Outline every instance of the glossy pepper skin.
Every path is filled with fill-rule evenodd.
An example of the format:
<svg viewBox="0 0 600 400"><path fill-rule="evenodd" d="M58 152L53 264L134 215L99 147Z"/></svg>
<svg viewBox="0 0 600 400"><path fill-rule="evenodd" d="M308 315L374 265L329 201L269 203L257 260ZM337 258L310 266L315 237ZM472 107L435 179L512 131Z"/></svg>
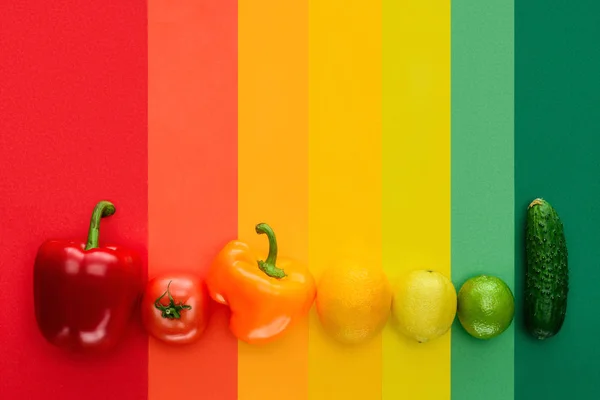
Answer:
<svg viewBox="0 0 600 400"><path fill-rule="evenodd" d="M256 226L256 234L265 234L269 241L269 252L266 261L259 260L249 245L237 240L231 241L218 253L209 270L206 281L210 296L218 303L229 306L231 313L229 328L238 339L250 344L263 344L276 340L300 319L305 317L313 304L316 294L315 280L307 268L288 259L277 259L278 251L276 238L273 231L267 224L261 223Z"/></svg>
<svg viewBox="0 0 600 400"><path fill-rule="evenodd" d="M101 218L115 214L115 206L107 201L100 201L94 209L91 219L87 243L75 240L48 240L39 247L34 266L34 303L36 320L40 331L47 341L61 348L76 352L106 351L114 347L121 339L125 333L132 315L135 311L142 286L141 281L141 262L138 254L129 249L115 246L98 247L99 227Z"/></svg>

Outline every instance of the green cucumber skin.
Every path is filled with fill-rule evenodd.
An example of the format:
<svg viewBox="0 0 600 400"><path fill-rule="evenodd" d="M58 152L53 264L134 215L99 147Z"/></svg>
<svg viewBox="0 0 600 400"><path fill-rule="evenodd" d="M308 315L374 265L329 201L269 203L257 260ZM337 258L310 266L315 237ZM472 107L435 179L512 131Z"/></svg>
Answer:
<svg viewBox="0 0 600 400"><path fill-rule="evenodd" d="M536 199L530 204L527 212L526 235L525 247L526 251L525 306L525 322L527 331L536 338L542 340L556 335L561 329L565 319L567 308L567 298L569 286L568 254L563 224L554 208L546 201L542 199Z"/></svg>

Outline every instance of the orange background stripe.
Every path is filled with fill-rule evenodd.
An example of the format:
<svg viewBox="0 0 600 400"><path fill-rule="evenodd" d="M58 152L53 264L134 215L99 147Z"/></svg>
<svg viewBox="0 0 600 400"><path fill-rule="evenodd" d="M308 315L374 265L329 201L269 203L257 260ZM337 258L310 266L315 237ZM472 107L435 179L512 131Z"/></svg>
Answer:
<svg viewBox="0 0 600 400"><path fill-rule="evenodd" d="M294 258L303 263L308 263L308 4L301 0L241 0L239 6L239 168L239 204L239 238L257 247L264 258L267 253L267 242L264 235L257 235L253 229L258 222L266 222L272 226L277 236L280 255ZM238 396L239 400L306 400L308 395L308 324L303 323L273 345L255 347L239 343Z"/></svg>
<svg viewBox="0 0 600 400"><path fill-rule="evenodd" d="M237 222L237 2L230 0L181 0L177 2L162 0L150 0L149 9L149 275L180 270L204 273L211 259L226 241L235 237ZM210 400L236 400L237 343L227 330L227 316L221 309L215 313L203 338L196 344L179 348L165 345L153 339L149 343L149 400L184 398L200 398Z"/></svg>
<svg viewBox="0 0 600 400"><path fill-rule="evenodd" d="M382 225L381 220L381 79L381 3L355 0L310 0L310 61L309 108L310 116L309 149L310 231L310 267L318 280L326 268L339 263L360 263L375 268L381 268ZM323 329L314 311L310 322L309 367L309 400L363 400L380 399L382 395L382 334L377 335L370 342L357 346L343 346L331 339Z"/></svg>

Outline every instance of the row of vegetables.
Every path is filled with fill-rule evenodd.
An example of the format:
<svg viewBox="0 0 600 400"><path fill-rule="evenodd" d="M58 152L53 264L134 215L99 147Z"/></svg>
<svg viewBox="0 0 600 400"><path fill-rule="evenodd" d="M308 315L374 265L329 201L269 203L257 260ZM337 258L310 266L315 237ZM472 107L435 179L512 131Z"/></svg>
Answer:
<svg viewBox="0 0 600 400"><path fill-rule="evenodd" d="M99 245L100 221L116 213L115 205L108 201L99 201L92 212L87 241L51 239L46 241L39 247L34 264L34 303L37 325L44 338L55 346L74 352L99 352L111 350L123 340L135 313L139 312L144 326L149 335L168 344L189 344L198 340L206 330L210 319L211 301L227 307L230 312L229 329L236 338L250 344L263 344L277 340L308 314L315 303L322 325L331 336L344 343L358 343L370 339L382 329L391 314L400 331L409 338L422 342L441 336L450 329L456 313L467 331L477 338L486 339L502 333L512 321L512 294L507 286L494 277L481 276L472 278L459 292L457 306L456 293L451 281L432 270L413 271L394 288L380 269L357 265L334 268L324 274L318 286L307 266L279 256L275 231L266 223L256 225L256 233L265 236L269 244L268 256L262 261L246 242L231 240L215 255L205 276L173 272L153 277L146 282L141 256L131 248ZM562 223L550 203L537 198L528 206L525 244L527 263L524 311L529 332L540 340L555 335L561 328L565 317L568 289L568 269L566 243ZM473 326L492 326L502 318L502 327L492 335L473 331ZM496 301L497 309L489 306L497 295L508 296L508 302Z"/></svg>
<svg viewBox="0 0 600 400"><path fill-rule="evenodd" d="M202 280L198 274L186 272L158 275L145 282L141 257L133 249L117 246L99 246L100 219L112 216L116 210L112 202L100 201L94 208L91 218L87 242L72 240L47 240L39 247L34 265L34 301L37 324L44 337L55 346L78 352L106 351L118 344L125 335L134 313L140 311L144 327L151 336L171 344L187 344L197 341L203 334L209 321L211 299L230 308L230 331L239 339L252 344L264 343L275 340L310 310L316 295L315 281L306 267L279 257L276 236L268 224L257 224L256 233L267 236L269 243L269 254L265 260L258 260L249 244L236 240L229 241L215 256L208 273Z"/></svg>

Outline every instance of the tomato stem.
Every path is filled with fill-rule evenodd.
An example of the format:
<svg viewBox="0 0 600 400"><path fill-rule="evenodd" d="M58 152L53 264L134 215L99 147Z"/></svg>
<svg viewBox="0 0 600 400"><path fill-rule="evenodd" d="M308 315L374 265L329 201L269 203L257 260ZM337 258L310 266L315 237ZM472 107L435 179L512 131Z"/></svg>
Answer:
<svg viewBox="0 0 600 400"><path fill-rule="evenodd" d="M155 307L161 311L161 317L169 319L179 319L181 316L181 311L185 309L189 310L193 308L189 305L186 305L182 303L177 304L174 300L170 292L170 285L172 281L169 281L169 284L167 285L167 289L160 297L155 300ZM161 303L162 298L167 294L169 299L169 304L166 306Z"/></svg>
<svg viewBox="0 0 600 400"><path fill-rule="evenodd" d="M101 218L108 217L114 214L116 210L114 205L108 201L99 201L96 205L91 216L87 242L85 249L86 250L97 248L99 244L99 230Z"/></svg>
<svg viewBox="0 0 600 400"><path fill-rule="evenodd" d="M260 223L255 228L257 234L266 234L268 238L269 244L269 250L267 258L265 261L258 261L259 269L263 272L270 277L278 279L284 278L286 275L284 270L276 266L276 263L278 251L277 243L274 231L272 229L268 224L264 223Z"/></svg>

